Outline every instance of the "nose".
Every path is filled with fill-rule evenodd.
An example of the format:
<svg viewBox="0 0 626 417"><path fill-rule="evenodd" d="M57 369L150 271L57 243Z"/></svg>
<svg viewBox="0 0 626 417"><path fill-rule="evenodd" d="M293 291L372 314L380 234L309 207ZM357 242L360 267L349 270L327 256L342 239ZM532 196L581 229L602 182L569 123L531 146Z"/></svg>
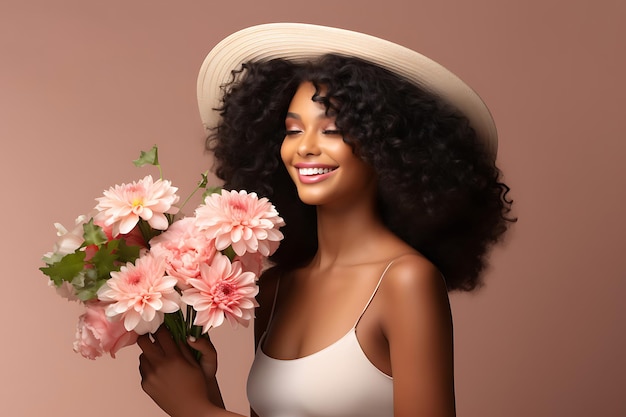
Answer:
<svg viewBox="0 0 626 417"><path fill-rule="evenodd" d="M309 131L310 132L303 132L300 138L297 149L298 155L302 157L319 155L320 152L317 135L313 132Z"/></svg>

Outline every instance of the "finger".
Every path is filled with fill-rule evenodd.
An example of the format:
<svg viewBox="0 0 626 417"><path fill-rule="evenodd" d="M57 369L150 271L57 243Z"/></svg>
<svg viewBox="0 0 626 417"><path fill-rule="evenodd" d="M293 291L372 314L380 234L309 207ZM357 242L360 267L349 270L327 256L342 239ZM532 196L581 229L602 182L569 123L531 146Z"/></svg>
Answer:
<svg viewBox="0 0 626 417"><path fill-rule="evenodd" d="M208 333L198 338L191 336L188 339L189 345L195 349L203 354L207 354L211 355L215 353L215 348L210 339Z"/></svg>
<svg viewBox="0 0 626 417"><path fill-rule="evenodd" d="M152 365L149 360L145 354L141 354L139 357L139 372L142 379L143 380L153 369Z"/></svg>
<svg viewBox="0 0 626 417"><path fill-rule="evenodd" d="M188 342L191 347L196 350L202 354L202 359L205 360L215 361L217 359L217 355L216 350L210 339L207 334L198 338L192 337L192 336L188 338Z"/></svg>
<svg viewBox="0 0 626 417"><path fill-rule="evenodd" d="M197 339L191 338L187 341L193 349L200 353L199 363L206 378L210 379L214 378L217 372L218 364L217 353L207 334Z"/></svg>
<svg viewBox="0 0 626 417"><path fill-rule="evenodd" d="M180 350L178 345L174 339L171 333L165 326L161 326L154 335L155 343L159 345L162 350L165 354L176 353Z"/></svg>
<svg viewBox="0 0 626 417"><path fill-rule="evenodd" d="M147 355L154 357L157 355L162 355L163 351L160 346L160 345L153 343L148 334L138 336L137 343L141 350Z"/></svg>
<svg viewBox="0 0 626 417"><path fill-rule="evenodd" d="M199 366L198 361L195 355L195 353L190 346L183 344L181 344L180 348L180 352L187 362L195 366Z"/></svg>

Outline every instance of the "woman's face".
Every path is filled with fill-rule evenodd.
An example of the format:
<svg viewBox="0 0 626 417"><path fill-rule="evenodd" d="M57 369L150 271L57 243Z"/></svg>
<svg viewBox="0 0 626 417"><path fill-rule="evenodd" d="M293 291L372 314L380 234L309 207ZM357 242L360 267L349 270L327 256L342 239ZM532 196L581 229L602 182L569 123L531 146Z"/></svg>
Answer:
<svg viewBox="0 0 626 417"><path fill-rule="evenodd" d="M343 141L343 136L335 124L335 118L326 114L325 107L322 103L315 102L311 99L315 93L315 88L311 82L305 82L300 85L291 101L285 121L286 134L281 147L281 158L297 188L300 199L305 203L311 205L335 205L354 204L356 200L371 199L376 191L375 173L373 169L353 153L352 147Z"/></svg>

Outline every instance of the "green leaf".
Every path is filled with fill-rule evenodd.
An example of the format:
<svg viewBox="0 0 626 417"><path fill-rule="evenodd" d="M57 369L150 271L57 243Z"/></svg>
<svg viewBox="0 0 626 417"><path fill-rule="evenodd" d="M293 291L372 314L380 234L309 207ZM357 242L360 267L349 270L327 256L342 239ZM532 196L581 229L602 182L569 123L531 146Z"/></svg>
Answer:
<svg viewBox="0 0 626 417"><path fill-rule="evenodd" d="M99 225L94 225L93 218L88 222L83 225L83 234L84 242L83 246L87 246L92 245L101 246L107 242L107 237L103 230Z"/></svg>
<svg viewBox="0 0 626 417"><path fill-rule="evenodd" d="M66 255L59 261L54 263L54 264L38 268L54 282L56 286L60 286L63 281L71 282L84 268L84 260L86 255L84 251L78 251Z"/></svg>
<svg viewBox="0 0 626 417"><path fill-rule="evenodd" d="M131 245L127 245L124 240L120 240L119 245L116 252L119 262L125 263L129 262L133 262L139 257L141 248L139 246Z"/></svg>
<svg viewBox="0 0 626 417"><path fill-rule="evenodd" d="M231 262L232 262L237 255L232 247L232 245L229 245L227 248L221 251L222 254L228 257Z"/></svg>
<svg viewBox="0 0 626 417"><path fill-rule="evenodd" d="M92 268L85 270L81 282L79 286L82 287L86 287L91 283L96 281L99 279L97 269ZM77 286L77 284L73 282L73 285ZM109 276L105 278L108 279L110 277ZM101 279L105 279L103 278L99 278Z"/></svg>
<svg viewBox="0 0 626 417"><path fill-rule="evenodd" d="M97 292L100 287L104 282L104 280L97 285L93 284L86 287L82 289L76 291L76 297L80 300L84 302L87 301L97 298Z"/></svg>
<svg viewBox="0 0 626 417"><path fill-rule="evenodd" d="M146 151L141 151L139 158L133 161L134 165L138 167L141 167L145 165L152 165L157 166L159 165L158 156L158 148L155 144L150 151L144 152Z"/></svg>
<svg viewBox="0 0 626 417"><path fill-rule="evenodd" d="M207 187L205 191L202 196L202 200L203 202L206 198L206 197L211 195L212 194L221 194L222 190L223 190L222 187Z"/></svg>
<svg viewBox="0 0 626 417"><path fill-rule="evenodd" d="M81 289L85 287L86 283L89 279L89 275L94 271L91 269L87 269L89 270L83 271L76 276L74 278L71 282L72 286L76 289ZM90 279L95 279L95 276Z"/></svg>
<svg viewBox="0 0 626 417"><path fill-rule="evenodd" d="M97 291L108 279L98 279L96 271L93 269L88 269L79 275L72 282L77 298L82 301L88 301L97 298Z"/></svg>
<svg viewBox="0 0 626 417"><path fill-rule="evenodd" d="M201 180L198 184L198 188L206 188L208 183L208 171L205 171L205 172L201 174Z"/></svg>
<svg viewBox="0 0 626 417"><path fill-rule="evenodd" d="M97 273L96 274L99 279L108 279L110 272L119 270L119 266L116 262L118 258L117 254L115 252L119 244L119 240L114 240L99 248L90 261Z"/></svg>

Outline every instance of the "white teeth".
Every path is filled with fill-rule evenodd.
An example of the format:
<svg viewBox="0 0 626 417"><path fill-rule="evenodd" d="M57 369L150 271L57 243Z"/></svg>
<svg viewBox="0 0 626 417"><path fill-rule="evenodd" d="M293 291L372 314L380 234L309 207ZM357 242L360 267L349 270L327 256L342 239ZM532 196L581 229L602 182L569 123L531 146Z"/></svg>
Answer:
<svg viewBox="0 0 626 417"><path fill-rule="evenodd" d="M328 168L299 168L299 174L304 176L317 175L325 174L330 172L334 169Z"/></svg>

